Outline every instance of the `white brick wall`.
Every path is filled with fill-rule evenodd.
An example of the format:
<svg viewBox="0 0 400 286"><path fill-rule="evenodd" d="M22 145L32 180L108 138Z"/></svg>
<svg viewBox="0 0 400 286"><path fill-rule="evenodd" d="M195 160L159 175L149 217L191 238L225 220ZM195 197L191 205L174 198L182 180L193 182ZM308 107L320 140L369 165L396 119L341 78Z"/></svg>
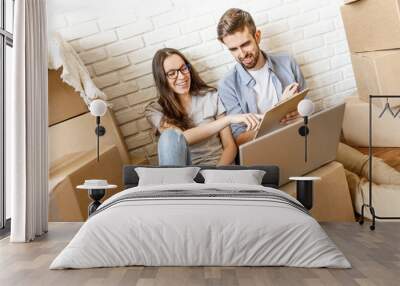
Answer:
<svg viewBox="0 0 400 286"><path fill-rule="evenodd" d="M59 31L64 38L72 44L86 65L95 82L106 94L108 99L113 105L114 112L129 149L129 153L135 158L149 158L153 161L156 151L155 137L150 130L150 126L144 117L143 110L146 103L156 97L151 70L151 60L155 52L162 47L172 47L180 49L187 55L203 78L209 83L215 85L229 69L234 62L227 50L216 39L216 23L226 8L239 7L251 12L262 33L261 47L269 52L286 51L292 54L301 66L309 86L312 90L310 94L320 108L339 102L355 90L355 83L344 31L339 11L342 0L228 0L224 1L208 0L197 1L193 0L113 0L48 0L49 30Z"/></svg>

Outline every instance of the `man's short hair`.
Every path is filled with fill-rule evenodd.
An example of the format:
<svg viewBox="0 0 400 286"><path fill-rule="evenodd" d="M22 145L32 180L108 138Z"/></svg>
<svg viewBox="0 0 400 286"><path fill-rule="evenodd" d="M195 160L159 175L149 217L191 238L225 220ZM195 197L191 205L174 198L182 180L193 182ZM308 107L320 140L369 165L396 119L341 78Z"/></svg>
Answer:
<svg viewBox="0 0 400 286"><path fill-rule="evenodd" d="M236 8L231 8L226 11L222 16L219 21L217 28L218 39L222 42L224 37L232 34L239 31L243 31L247 27L253 36L256 32L256 27L253 19L249 13L243 10Z"/></svg>

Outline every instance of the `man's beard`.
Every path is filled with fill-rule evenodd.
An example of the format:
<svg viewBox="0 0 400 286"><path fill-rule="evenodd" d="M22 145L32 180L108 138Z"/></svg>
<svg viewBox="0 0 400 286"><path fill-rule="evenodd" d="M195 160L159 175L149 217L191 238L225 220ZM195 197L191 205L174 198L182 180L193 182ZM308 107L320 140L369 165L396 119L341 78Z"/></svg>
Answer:
<svg viewBox="0 0 400 286"><path fill-rule="evenodd" d="M246 54L244 58L240 59L239 58L240 63L243 67L247 69L251 69L255 67L258 61L260 55L260 51L258 50L255 54L255 55L248 53L250 54ZM249 57L253 58L253 61L248 64L246 64L242 61L247 58Z"/></svg>

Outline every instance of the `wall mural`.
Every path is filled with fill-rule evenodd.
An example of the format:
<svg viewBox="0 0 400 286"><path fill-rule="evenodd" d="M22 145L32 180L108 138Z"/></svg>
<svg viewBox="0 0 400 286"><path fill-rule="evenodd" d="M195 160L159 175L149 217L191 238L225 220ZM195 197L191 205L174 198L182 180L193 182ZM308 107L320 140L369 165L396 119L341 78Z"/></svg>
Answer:
<svg viewBox="0 0 400 286"><path fill-rule="evenodd" d="M351 4L341 8L343 0L270 0L189 1L177 0L159 1L51 0L48 4L50 49L49 74L49 112L52 119L49 132L51 169L50 220L86 220L89 200L85 191L70 191L89 179L101 179L119 187L106 192L106 198L121 189L123 182L120 171L124 164L230 164L238 160L236 151L228 148L253 139L254 136L243 137L239 135L256 128L261 120L256 113L264 113L265 107L280 102L289 93L294 94L307 88L307 98L313 101L315 113L343 102L347 102L342 126L335 126L342 120L331 120L330 132L318 146L312 139L319 129L313 125L312 113L305 116L302 137L297 132L290 142L301 149L289 155L292 163L299 155L298 165L292 164L294 169L309 172L312 163L316 164L315 153L326 157L325 163L335 159L337 143L340 139L357 149L340 143L336 160L321 168L322 161L314 166L315 176L323 178L319 193L324 198L312 209L317 219L328 221L354 221L352 202L359 211L366 197L367 189L364 148L368 146L368 82L364 80L372 75L384 73L384 64L395 62L396 54L391 51L382 51L382 57L374 53L349 51L348 42L353 49ZM285 66L283 58L274 55L286 53L290 68L272 71L285 86L277 88L274 78L267 78L275 88L263 90L270 95L270 102L261 100L233 102L225 92L237 78L228 76L238 60L249 85L257 76L254 68L259 62L255 48L260 48L279 66ZM224 42L218 40L217 26L223 13L234 6L250 13L259 32L254 33L255 49L238 48L237 43L223 36ZM395 116L399 118L398 103L394 98L374 103L373 111L377 118L372 140L380 147L396 147L399 141L395 131L389 138L386 131L398 128L389 109L381 116L382 109L388 102ZM384 153L373 167L382 168L382 172L375 171L374 183L397 188L399 164L390 159L396 157L400 153ZM185 135L186 144L177 144L182 137L182 129L214 123L217 131L205 140L197 136ZM88 107L93 98L103 98L111 109L100 120L90 114ZM264 147L247 153L243 163L254 162L267 154ZM330 192L333 182L340 184L341 193L334 198ZM245 94L262 93L262 86L256 82ZM283 168L281 173L280 183L287 183L289 168ZM235 83L235 93L242 93L247 83ZM97 123L103 127L97 154ZM378 72L366 68L368 61L375 61ZM281 189L289 193L294 192L294 184L287 184ZM244 114L237 116L229 113L238 105ZM161 137L153 126L158 126L159 131L175 128ZM172 116L166 120L162 112L169 106ZM194 87L201 96L194 96L187 91ZM223 121L218 118L226 109L229 115ZM232 128L232 133L221 132L229 124ZM178 100L170 94L189 95ZM166 91L157 104L159 90ZM66 201L70 207L67 211L62 208ZM157 63L153 75L152 59ZM297 116L288 114L287 122ZM289 78L282 70L291 70ZM330 207L335 207L335 211L328 212ZM219 85L222 78L228 79ZM333 151L327 152L328 145ZM377 83L384 78L376 78ZM337 109L336 114L344 111Z"/></svg>

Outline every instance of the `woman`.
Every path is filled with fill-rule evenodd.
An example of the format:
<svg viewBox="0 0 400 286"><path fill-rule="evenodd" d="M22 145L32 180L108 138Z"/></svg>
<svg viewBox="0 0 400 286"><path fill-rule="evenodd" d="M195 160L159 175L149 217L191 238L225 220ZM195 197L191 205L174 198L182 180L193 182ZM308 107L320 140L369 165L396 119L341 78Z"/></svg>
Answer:
<svg viewBox="0 0 400 286"><path fill-rule="evenodd" d="M152 67L155 82L159 95L159 102L153 102L146 106L145 113L147 118L158 130L161 134L158 144L159 165L189 165L193 164L222 165L232 164L238 151L229 126L233 123L246 123L248 131L256 128L260 120L260 116L253 114L245 114L225 116L225 110L218 96L216 89L207 85L199 76L195 69L181 53L175 49L165 48L158 51L153 58Z"/></svg>

